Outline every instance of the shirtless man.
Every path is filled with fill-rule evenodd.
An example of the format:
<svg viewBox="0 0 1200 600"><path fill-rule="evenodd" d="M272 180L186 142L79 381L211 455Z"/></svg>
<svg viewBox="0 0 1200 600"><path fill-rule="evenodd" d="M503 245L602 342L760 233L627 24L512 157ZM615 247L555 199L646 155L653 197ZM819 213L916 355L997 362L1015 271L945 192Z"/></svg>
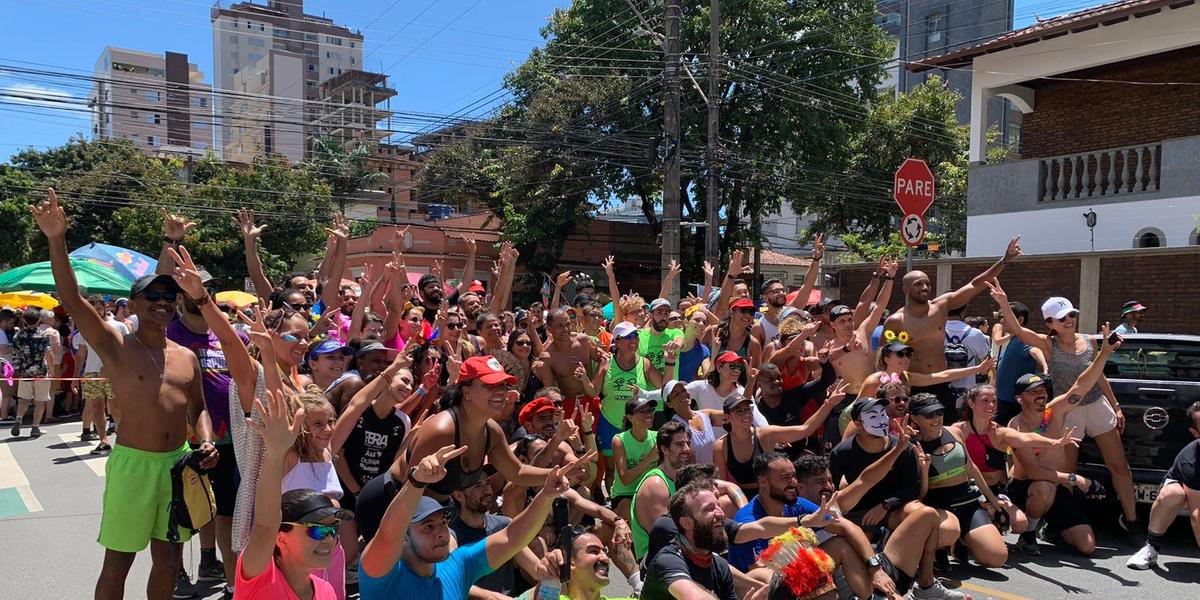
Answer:
<svg viewBox="0 0 1200 600"><path fill-rule="evenodd" d="M1079 491L1088 496L1097 496L1104 490L1100 485L1072 472L1065 472L1067 465L1065 445L1037 450L1033 448L1013 448L1015 460L1007 493L1015 504L1026 512L1030 521L1029 530L1019 538L1018 547L1027 554L1038 555L1036 536L1037 521L1044 517L1049 530L1058 535L1082 555L1091 555L1095 549L1095 537L1075 493ZM1108 357L1121 343L1119 336L1113 345L1108 340L1110 331L1107 322L1104 326L1101 349L1091 363L1067 391L1050 401L1050 390L1054 386L1047 375L1027 374L1016 380L1015 391L1022 411L1010 421L1009 427L1022 432L1034 432L1052 438L1063 437L1066 415L1079 405L1087 391L1093 388L1101 376Z"/></svg>
<svg viewBox="0 0 1200 600"><path fill-rule="evenodd" d="M182 542L191 537L186 530L179 530L178 542L168 542L167 513L171 497L170 471L177 459L188 452L187 437L189 423L202 443L199 451L204 455L203 468L216 466L218 459L209 418L205 409L200 366L194 352L166 339L165 329L175 316L180 289L171 276L165 274L144 276L131 285L129 307L140 323L136 333L123 335L105 324L104 319L83 299L69 261L65 236L68 223L53 188L47 201L31 209L37 224L48 240L52 270L59 298L74 318L77 327L104 362L121 413L120 436L108 460L99 541L107 550L95 593L97 599L122 599L126 578L137 553L150 544L152 565L145 596L151 600L164 600L172 598L181 561Z"/></svg>
<svg viewBox="0 0 1200 600"><path fill-rule="evenodd" d="M534 367L535 372L544 385L554 385L562 390L564 397L563 411L566 415L576 415L576 424L582 427L581 416L576 410L577 405L586 406L593 415L600 413L598 390L588 376L587 368L589 364L602 362L601 352L589 336L572 330L571 321L566 311L560 308L549 311L546 321L548 340L545 350ZM586 435L588 430L581 432Z"/></svg>
<svg viewBox="0 0 1200 600"><path fill-rule="evenodd" d="M770 343L779 339L780 315L785 306L802 308L815 285L820 268L820 262L824 252L823 233L814 239L811 261L801 288L790 303L786 300L788 293L785 285L780 279L768 279L763 285L761 293L767 310L751 329L751 335L757 339L763 349Z"/></svg>
<svg viewBox="0 0 1200 600"><path fill-rule="evenodd" d="M880 269L883 281L870 314L856 326L855 321L854 310L844 305L838 305L826 310L833 332L832 339L835 347L841 347L847 351L831 360L837 375L847 383L847 398L857 398L859 390L868 376L876 370L875 353L871 351L870 341L872 332L882 316L892 291L892 283L899 264L893 259L882 263Z"/></svg>
<svg viewBox="0 0 1200 600"><path fill-rule="evenodd" d="M933 290L928 274L915 270L907 273L902 280L906 305L887 318L884 329L896 333L907 332L909 339L906 343L915 350L909 371L927 374L939 372L948 369L945 357L945 327L950 309L964 306L986 289L986 283L997 277L1010 262L1021 254L1018 236L1011 240L1002 258L961 288L931 299ZM911 394L924 392L935 394L945 409L945 422L955 422L957 415L957 396L949 383L932 386L911 388Z"/></svg>

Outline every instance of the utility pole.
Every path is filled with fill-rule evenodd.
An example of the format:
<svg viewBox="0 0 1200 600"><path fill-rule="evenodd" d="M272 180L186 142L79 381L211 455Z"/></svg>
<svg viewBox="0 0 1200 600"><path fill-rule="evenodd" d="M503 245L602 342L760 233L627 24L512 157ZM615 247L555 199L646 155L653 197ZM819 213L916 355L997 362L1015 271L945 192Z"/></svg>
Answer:
<svg viewBox="0 0 1200 600"><path fill-rule="evenodd" d="M719 129L721 89L720 78L720 57L719 34L720 23L719 0L710 0L709 80L707 99L708 105L707 183L706 218L708 224L705 235L705 259L714 265L720 265L719 230L719 212L721 199L719 170L721 165Z"/></svg>
<svg viewBox="0 0 1200 600"><path fill-rule="evenodd" d="M662 238L661 277L666 279L671 262L678 262L680 257L680 234L681 220L680 181L681 177L680 156L680 59L681 11L680 0L665 0L665 33L664 48L665 54L664 77L665 92L664 99L664 176ZM679 282L677 278L668 292L669 299L673 302L679 298Z"/></svg>

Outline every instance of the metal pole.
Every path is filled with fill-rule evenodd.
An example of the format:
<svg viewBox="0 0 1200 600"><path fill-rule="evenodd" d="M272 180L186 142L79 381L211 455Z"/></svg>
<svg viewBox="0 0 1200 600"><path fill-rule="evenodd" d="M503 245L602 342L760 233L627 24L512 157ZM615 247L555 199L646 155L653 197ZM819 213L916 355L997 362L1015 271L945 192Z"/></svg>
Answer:
<svg viewBox="0 0 1200 600"><path fill-rule="evenodd" d="M912 271L913 251L912 247L907 248L906 271L906 273Z"/></svg>
<svg viewBox="0 0 1200 600"><path fill-rule="evenodd" d="M664 164L661 277L666 278L671 262L678 262L680 255L680 222L681 218L680 185L680 56L681 11L680 0L665 0L665 23L666 35L664 43L665 56L664 75L665 84L664 107L664 141L667 151ZM679 297L679 282L677 278L668 292L669 299L673 302Z"/></svg>
<svg viewBox="0 0 1200 600"><path fill-rule="evenodd" d="M705 257L712 265L720 264L719 225L719 212L721 199L719 167L720 163L720 144L719 131L721 90L720 79L720 57L719 34L720 21L719 0L710 0L710 29L709 52L708 118L707 195L707 224L705 239Z"/></svg>

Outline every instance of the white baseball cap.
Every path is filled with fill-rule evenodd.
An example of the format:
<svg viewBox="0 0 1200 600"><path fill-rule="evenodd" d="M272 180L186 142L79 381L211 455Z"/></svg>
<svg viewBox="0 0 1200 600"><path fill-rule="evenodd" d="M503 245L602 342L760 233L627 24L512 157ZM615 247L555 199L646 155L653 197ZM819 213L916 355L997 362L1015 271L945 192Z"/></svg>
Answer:
<svg viewBox="0 0 1200 600"><path fill-rule="evenodd" d="M1044 319L1062 319L1072 312L1078 312L1071 302L1071 301L1063 297L1051 297L1044 302L1041 308Z"/></svg>

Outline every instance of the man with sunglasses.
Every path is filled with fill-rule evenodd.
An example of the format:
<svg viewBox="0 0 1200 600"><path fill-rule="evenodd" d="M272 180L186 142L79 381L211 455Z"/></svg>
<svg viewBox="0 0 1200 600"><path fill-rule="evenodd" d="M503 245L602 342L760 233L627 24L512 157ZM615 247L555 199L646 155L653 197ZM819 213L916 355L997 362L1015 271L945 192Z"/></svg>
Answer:
<svg viewBox="0 0 1200 600"><path fill-rule="evenodd" d="M74 318L78 328L104 362L113 386L116 404L121 407L121 433L107 463L99 541L107 550L96 590L96 599L122 598L128 572L138 552L150 544L152 564L146 595L151 600L167 600L173 595L182 558L182 543L169 541L166 515L171 502L171 469L179 458L188 453L187 435L190 424L201 442L202 468L216 467L219 456L213 442L212 425L204 405L203 385L199 362L193 352L167 339L165 329L175 316L180 288L171 276L161 274L144 276L131 284L130 305L140 324L136 334L120 335L83 299L69 259L66 240L67 220L53 189L48 190L49 199L31 210L37 223L48 241L53 275L60 300ZM186 541L190 536L187 530L180 530L178 540Z"/></svg>
<svg viewBox="0 0 1200 600"><path fill-rule="evenodd" d="M931 374L946 370L947 365L945 349L946 341L945 332L950 310L964 306L981 293L987 289L987 283L997 277L1010 262L1021 255L1019 243L1020 235L1010 241L1003 256L996 262L959 289L934 297L934 288L928 274L917 270L908 272L903 279L905 305L888 317L885 323L885 331L891 331L898 335L904 332L909 339L905 342L916 350L909 369L913 372ZM949 383L924 387L913 387L912 393L933 393L947 410L946 421L952 423L956 416L957 395Z"/></svg>

